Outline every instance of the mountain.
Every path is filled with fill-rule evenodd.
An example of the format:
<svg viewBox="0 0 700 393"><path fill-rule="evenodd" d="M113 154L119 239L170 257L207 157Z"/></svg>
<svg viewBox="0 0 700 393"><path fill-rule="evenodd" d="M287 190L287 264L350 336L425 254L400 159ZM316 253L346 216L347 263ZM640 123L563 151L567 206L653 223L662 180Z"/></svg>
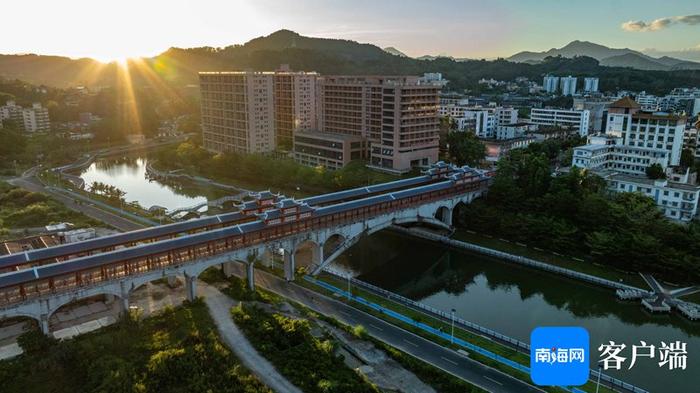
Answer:
<svg viewBox="0 0 700 393"><path fill-rule="evenodd" d="M547 51L541 52L534 52L526 51L520 52L508 58L509 61L519 62L531 64L540 62L546 58L560 56L570 58L577 56L585 56L593 58L599 61L601 65L613 67L624 67L645 70L660 70L664 71L689 69L700 69L700 63L678 59L666 56L659 58L655 58L634 50L627 48L611 48L601 45L585 41L581 41L575 40L561 48L553 48Z"/></svg>
<svg viewBox="0 0 700 393"><path fill-rule="evenodd" d="M487 60L456 59L446 56L404 57L390 53L378 46L346 40L306 37L288 30L281 30L267 36L256 38L246 43L223 47L171 48L154 57L129 60L127 76L117 63L104 64L91 59L72 59L64 57L33 55L0 55L0 77L59 87L67 87L79 85L94 86L117 86L127 77L134 87L156 87L151 91L160 91L172 87L177 88L198 83L197 71L274 70L286 63L292 70L315 71L325 75L340 74L418 75L428 72L439 72L450 81L448 88L458 91L469 90L477 93L484 88L477 83L480 78L493 78L499 80L511 80L520 76L539 81L544 73L599 76L601 90L626 89L661 94L674 87L700 85L700 71L686 69L697 63L687 62L672 63L674 59L658 59L660 67L668 67L669 71L644 70L602 66L596 58L578 55L584 47L593 48L596 56L607 56L619 50L605 51L604 47L588 43L576 42L569 45L565 52L573 57L553 57L546 54L536 54L537 58L514 62L503 59ZM624 58L616 63L609 59L611 65L627 65L632 60Z"/></svg>
<svg viewBox="0 0 700 393"><path fill-rule="evenodd" d="M627 67L642 70L668 70L672 67L664 64L652 58L645 56L641 56L638 54L632 52L621 55L608 57L601 60L600 64L605 66L614 67Z"/></svg>
<svg viewBox="0 0 700 393"><path fill-rule="evenodd" d="M394 47L387 47L383 48L383 50L388 53L401 57L408 57L408 56Z"/></svg>

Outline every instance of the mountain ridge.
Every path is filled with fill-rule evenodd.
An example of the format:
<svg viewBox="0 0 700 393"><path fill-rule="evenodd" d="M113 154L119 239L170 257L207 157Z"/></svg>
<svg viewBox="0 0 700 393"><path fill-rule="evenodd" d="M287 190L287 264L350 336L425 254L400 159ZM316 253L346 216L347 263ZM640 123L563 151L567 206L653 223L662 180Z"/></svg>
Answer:
<svg viewBox="0 0 700 393"><path fill-rule="evenodd" d="M521 51L507 58L507 60L522 63L527 63L540 62L549 57L553 57L560 56L570 58L577 56L587 56L595 59L599 61L601 65L615 67L624 67L645 70L670 71L675 70L689 70L700 69L700 63L666 56L656 58L628 48L613 48L587 41L575 40L560 48L552 48L546 51L539 52L527 51Z"/></svg>

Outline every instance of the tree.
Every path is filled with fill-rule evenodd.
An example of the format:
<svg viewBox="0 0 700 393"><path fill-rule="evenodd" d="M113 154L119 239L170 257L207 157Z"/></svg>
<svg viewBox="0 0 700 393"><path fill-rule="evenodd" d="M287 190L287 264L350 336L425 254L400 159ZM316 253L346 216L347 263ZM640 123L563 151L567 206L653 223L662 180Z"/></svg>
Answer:
<svg viewBox="0 0 700 393"><path fill-rule="evenodd" d="M666 177L663 167L659 164L655 163L646 168L646 174L649 179L665 179Z"/></svg>
<svg viewBox="0 0 700 393"><path fill-rule="evenodd" d="M468 132L452 132L448 134L447 139L449 155L454 159L457 165L468 165L475 166L483 159L486 153L486 146L478 139L474 133Z"/></svg>
<svg viewBox="0 0 700 393"><path fill-rule="evenodd" d="M695 164L695 158L692 150L688 149L684 149L681 153L680 161L680 165L684 168L692 168Z"/></svg>

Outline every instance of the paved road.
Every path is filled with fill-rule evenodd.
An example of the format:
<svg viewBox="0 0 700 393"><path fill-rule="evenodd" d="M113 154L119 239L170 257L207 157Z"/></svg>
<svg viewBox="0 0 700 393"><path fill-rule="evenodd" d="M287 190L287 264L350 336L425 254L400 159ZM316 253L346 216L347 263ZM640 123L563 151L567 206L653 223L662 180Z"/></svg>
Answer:
<svg viewBox="0 0 700 393"><path fill-rule="evenodd" d="M80 212L88 216L105 223L121 231L130 231L144 228L144 225L132 221L110 212L102 210L94 206L86 204L78 204L71 198L59 193L47 189L34 175L34 171L26 171L22 177L9 180L8 182L16 186L35 192L39 192L48 194L54 199L62 203L69 209Z"/></svg>
<svg viewBox="0 0 700 393"><path fill-rule="evenodd" d="M301 391L278 372L270 362L259 354L232 320L230 309L237 304L234 300L223 294L214 287L200 282L198 288L198 295L203 295L205 302L221 336L226 344L249 370L255 374L263 383L278 393L301 393Z"/></svg>
<svg viewBox="0 0 700 393"><path fill-rule="evenodd" d="M322 314L333 317L349 325L363 325L369 334L376 338L485 390L496 393L519 392L534 392L543 393L544 391L501 372L485 366L469 358L366 313L358 310L343 303L312 291L293 283L288 283L282 279L264 271L256 270L256 284L282 296L298 302ZM245 277L244 267L240 264L236 264L234 271L239 277Z"/></svg>

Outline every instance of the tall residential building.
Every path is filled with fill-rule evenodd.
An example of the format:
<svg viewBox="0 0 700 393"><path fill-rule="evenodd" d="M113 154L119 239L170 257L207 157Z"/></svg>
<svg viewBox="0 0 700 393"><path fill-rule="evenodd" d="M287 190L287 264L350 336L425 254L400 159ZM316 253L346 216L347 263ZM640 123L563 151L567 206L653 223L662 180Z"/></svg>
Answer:
<svg viewBox="0 0 700 393"><path fill-rule="evenodd" d="M512 107L496 107L494 111L495 120L496 126L503 126L516 123L518 122L518 110Z"/></svg>
<svg viewBox="0 0 700 393"><path fill-rule="evenodd" d="M559 83L559 77L547 75L543 79L543 88L545 92L549 93L553 93L557 91Z"/></svg>
<svg viewBox="0 0 700 393"><path fill-rule="evenodd" d="M315 84L318 74L314 73L281 71L271 72L203 72L199 73L201 96L202 125L204 148L216 152L262 153L277 149L291 149L293 142L293 134L298 131L312 131L316 126Z"/></svg>
<svg viewBox="0 0 700 393"><path fill-rule="evenodd" d="M576 94L577 78L569 76L567 77L560 77L560 85L561 95L567 96L571 96Z"/></svg>
<svg viewBox="0 0 700 393"><path fill-rule="evenodd" d="M28 132L46 132L50 130L50 122L48 109L44 107L39 103L35 103L29 108L24 108L18 105L13 101L7 101L6 105L0 107L0 120L7 119L11 120L21 129Z"/></svg>
<svg viewBox="0 0 700 393"><path fill-rule="evenodd" d="M584 79L584 91L587 92L598 92L599 78L593 77L587 77L585 78Z"/></svg>
<svg viewBox="0 0 700 393"><path fill-rule="evenodd" d="M439 86L429 83L421 83L418 77L404 76L323 76L318 79L319 119L319 128L321 132L359 136L365 137L370 143L370 164L375 167L396 172L405 172L414 167L430 165L438 160L439 134L438 99Z"/></svg>
<svg viewBox="0 0 700 393"><path fill-rule="evenodd" d="M532 108L530 116L530 123L540 126L569 128L576 131L580 136L584 136L588 135L590 120L590 112L587 110L572 110L564 109L542 108Z"/></svg>

